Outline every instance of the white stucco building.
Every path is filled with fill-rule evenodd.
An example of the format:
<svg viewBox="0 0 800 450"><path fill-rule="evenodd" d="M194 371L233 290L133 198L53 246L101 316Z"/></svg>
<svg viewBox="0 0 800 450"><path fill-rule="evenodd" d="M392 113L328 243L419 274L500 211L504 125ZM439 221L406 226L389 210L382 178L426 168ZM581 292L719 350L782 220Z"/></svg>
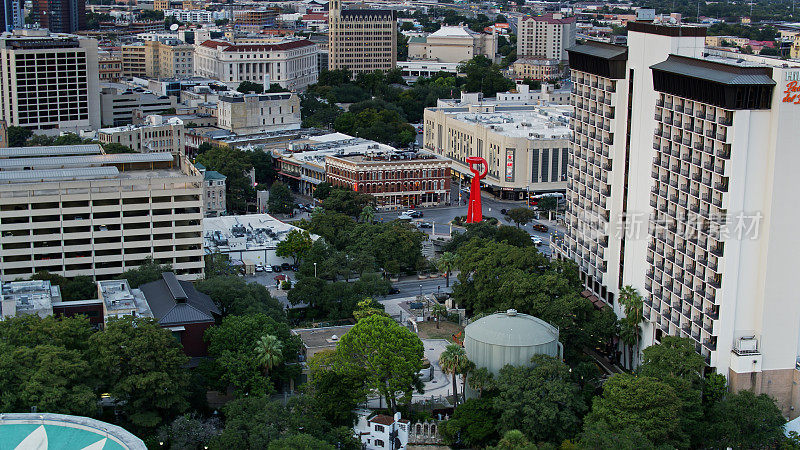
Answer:
<svg viewBox="0 0 800 450"><path fill-rule="evenodd" d="M408 59L413 60L425 60L433 62L452 63L459 63L470 60L475 56L482 55L494 61L497 53L498 39L496 34L490 34L478 33L465 26L442 26L439 30L426 36L411 37L408 44Z"/></svg>
<svg viewBox="0 0 800 450"><path fill-rule="evenodd" d="M296 93L276 93L237 95L226 95L220 97L217 110L218 126L237 134L248 134L279 130L299 129L301 124L300 101Z"/></svg>
<svg viewBox="0 0 800 450"><path fill-rule="evenodd" d="M618 299L620 286L631 285L644 296L643 347L659 342L664 335L688 337L712 369L726 376L733 390L747 389L773 396L786 415L799 406L797 358L800 353L800 300L793 282L800 270L796 251L800 246L796 225L800 220L794 195L799 185L795 170L800 164L796 146L800 139L799 65L775 59L710 54L704 50L705 29L629 22L628 47L590 42L569 49L573 83L574 140L570 153L567 187L566 237L558 247L562 256L576 261L587 290L622 314Z"/></svg>
<svg viewBox="0 0 800 450"><path fill-rule="evenodd" d="M195 45L194 74L199 77L205 77L237 85L244 80L262 84L276 83L289 90L302 90L318 81L318 48L312 41L304 40L283 40L273 43L234 43L217 40L207 40Z"/></svg>

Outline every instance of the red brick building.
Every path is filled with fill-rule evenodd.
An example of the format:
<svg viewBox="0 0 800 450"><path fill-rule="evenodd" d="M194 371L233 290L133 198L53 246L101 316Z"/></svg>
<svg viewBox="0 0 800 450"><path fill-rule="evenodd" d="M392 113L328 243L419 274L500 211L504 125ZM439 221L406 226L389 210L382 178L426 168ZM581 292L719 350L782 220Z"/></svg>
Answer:
<svg viewBox="0 0 800 450"><path fill-rule="evenodd" d="M326 156L326 176L329 183L372 195L376 198L379 209L387 210L426 206L444 205L450 202L450 189L451 177L449 160L426 153L400 152L393 153L382 152L372 154L368 153L330 156Z"/></svg>

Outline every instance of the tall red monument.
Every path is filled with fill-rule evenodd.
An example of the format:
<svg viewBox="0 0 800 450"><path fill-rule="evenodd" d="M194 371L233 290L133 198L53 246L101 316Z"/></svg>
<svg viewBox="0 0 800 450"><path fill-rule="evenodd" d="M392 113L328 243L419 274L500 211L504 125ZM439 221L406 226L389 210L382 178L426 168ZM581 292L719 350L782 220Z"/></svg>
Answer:
<svg viewBox="0 0 800 450"><path fill-rule="evenodd" d="M469 202L466 223L474 223L482 221L482 212L480 186L480 180L485 177L488 171L488 164L484 158L471 156L466 158L470 170L474 175L471 182ZM481 165L482 167L482 172L474 166Z"/></svg>

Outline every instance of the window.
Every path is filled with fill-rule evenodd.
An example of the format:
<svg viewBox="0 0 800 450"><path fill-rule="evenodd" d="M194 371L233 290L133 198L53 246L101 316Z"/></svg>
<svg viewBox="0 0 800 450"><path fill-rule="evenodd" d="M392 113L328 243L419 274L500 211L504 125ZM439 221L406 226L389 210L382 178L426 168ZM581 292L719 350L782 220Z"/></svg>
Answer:
<svg viewBox="0 0 800 450"><path fill-rule="evenodd" d="M381 425L375 424L375 431L382 432L384 432L384 427Z"/></svg>
<svg viewBox="0 0 800 450"><path fill-rule="evenodd" d="M375 442L375 446L379 447L383 447L385 446L383 441L379 439L376 439Z"/></svg>

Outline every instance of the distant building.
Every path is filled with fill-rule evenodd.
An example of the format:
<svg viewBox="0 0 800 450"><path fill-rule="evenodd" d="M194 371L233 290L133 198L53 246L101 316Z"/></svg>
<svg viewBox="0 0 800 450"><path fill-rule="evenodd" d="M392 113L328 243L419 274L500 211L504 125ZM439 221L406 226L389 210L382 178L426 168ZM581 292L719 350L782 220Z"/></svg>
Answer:
<svg viewBox="0 0 800 450"><path fill-rule="evenodd" d="M576 40L576 17L566 17L560 13L548 13L542 16L525 17L518 20L517 54L520 58L529 56L542 57L553 60L564 61L568 59L566 49L575 44Z"/></svg>
<svg viewBox="0 0 800 450"><path fill-rule="evenodd" d="M512 65L514 77L518 80L530 79L536 81L546 81L555 80L561 78L565 75L564 66L559 60L542 58L543 57L527 57L516 60Z"/></svg>
<svg viewBox="0 0 800 450"><path fill-rule="evenodd" d="M61 295L59 286L51 285L50 281L46 280L29 280L27 281L21 281L7 282L0 284L0 319L22 315L31 315L35 314L41 317L46 317L53 314L53 308L52 304L61 301Z"/></svg>
<svg viewBox="0 0 800 450"><path fill-rule="evenodd" d="M145 115L160 114L170 109L175 109L178 105L177 98L173 96L156 95L143 89L135 90L127 86L105 84L100 92L101 122L103 126L118 126L132 123L134 111L139 111Z"/></svg>
<svg viewBox="0 0 800 450"><path fill-rule="evenodd" d="M341 10L341 0L332 0L330 4L329 23L329 66L330 70L349 69L355 74L362 73L371 73L376 70L388 71L395 67L397 59L397 21L396 12L392 10L364 9L353 9Z"/></svg>
<svg viewBox="0 0 800 450"><path fill-rule="evenodd" d="M458 68L461 63L449 63L426 60L409 60L407 61L398 61L397 66L401 71L403 77L406 82L415 82L419 77L428 78L434 76L442 72L455 75L459 74Z"/></svg>
<svg viewBox="0 0 800 450"><path fill-rule="evenodd" d="M301 40L284 40L274 43L249 43L235 44L227 41L209 40L195 44L195 75L205 77L237 85L243 81L249 81L265 85L275 83L289 90L302 90L318 81L318 48L311 40Z"/></svg>
<svg viewBox="0 0 800 450"><path fill-rule="evenodd" d="M220 312L209 296L196 290L191 282L178 280L174 272L164 272L161 279L140 286L153 317L162 327L171 331L173 335L181 344L185 353L191 357L202 357L208 355L208 346L203 337L207 329L213 325Z"/></svg>
<svg viewBox="0 0 800 450"><path fill-rule="evenodd" d="M364 425L360 420L355 429L357 434L363 445L366 450L382 450L386 449L403 450L407 449L410 424L408 419L401 419L401 413L397 412L394 417L381 414L376 415L368 419Z"/></svg>
<svg viewBox="0 0 800 450"><path fill-rule="evenodd" d="M102 144L117 143L128 147L137 152L145 153L156 152L170 152L177 155L184 152L183 140L184 130L184 124L182 120L176 117L165 119L159 115L151 115L146 117L144 123L139 125L127 125L109 128L98 129L98 139Z"/></svg>
<svg viewBox="0 0 800 450"><path fill-rule="evenodd" d="M112 54L108 52L104 52L99 55L99 78L100 82L115 83L119 82L122 77L122 70L123 62L121 54Z"/></svg>
<svg viewBox="0 0 800 450"><path fill-rule="evenodd" d="M143 43L122 45L122 76L127 78L134 77L142 77L146 76L146 50Z"/></svg>
<svg viewBox="0 0 800 450"><path fill-rule="evenodd" d="M228 95L220 97L218 105L218 126L237 134L247 134L278 130L293 129L299 129L301 124L300 103L298 95L293 93L270 93L266 94Z"/></svg>
<svg viewBox="0 0 800 450"><path fill-rule="evenodd" d="M140 289L131 289L127 280L122 279L114 280L98 281L98 295L102 308L104 325L107 324L109 318L121 318L126 316L139 317L153 317L146 299Z"/></svg>
<svg viewBox="0 0 800 450"><path fill-rule="evenodd" d="M74 33L85 28L85 0L33 0L33 7L31 14L34 21L39 23L40 26L49 30L54 33Z"/></svg>
<svg viewBox="0 0 800 450"><path fill-rule="evenodd" d="M200 163L194 165L203 174L204 180L203 193L204 217L217 217L226 214L226 183L227 177L216 171L209 171Z"/></svg>
<svg viewBox="0 0 800 450"><path fill-rule="evenodd" d="M189 78L193 76L194 70L194 46L183 42L176 38L170 38L160 37L155 40L151 40L145 41L145 76L152 78Z"/></svg>
<svg viewBox="0 0 800 450"><path fill-rule="evenodd" d="M8 31L9 32L22 27L24 24L23 0L0 0L0 32Z"/></svg>
<svg viewBox="0 0 800 450"><path fill-rule="evenodd" d="M0 74L0 120L4 120L8 126L20 126L41 134L53 134L100 128L100 109L97 94L99 87L98 45L96 40L63 34L51 34L45 29L23 29L0 36L0 57L4 68Z"/></svg>
<svg viewBox="0 0 800 450"><path fill-rule="evenodd" d="M237 26L243 26L261 28L265 28L274 27L280 10L279 8L267 8L260 10L234 10L234 24Z"/></svg>
<svg viewBox="0 0 800 450"><path fill-rule="evenodd" d="M123 450L146 450L147 448L143 441L131 433L118 426L91 418L69 415L35 412L37 413L5 413L0 416L0 448L26 448L30 449L63 448L74 448L77 442L83 448L113 448Z"/></svg>
<svg viewBox="0 0 800 450"><path fill-rule="evenodd" d="M475 32L464 26L442 26L439 30L425 37L412 37L408 44L408 54L409 60L423 60L446 63L458 63L467 61L478 55L482 55L494 61L497 53L498 39L497 34L486 34Z"/></svg>

